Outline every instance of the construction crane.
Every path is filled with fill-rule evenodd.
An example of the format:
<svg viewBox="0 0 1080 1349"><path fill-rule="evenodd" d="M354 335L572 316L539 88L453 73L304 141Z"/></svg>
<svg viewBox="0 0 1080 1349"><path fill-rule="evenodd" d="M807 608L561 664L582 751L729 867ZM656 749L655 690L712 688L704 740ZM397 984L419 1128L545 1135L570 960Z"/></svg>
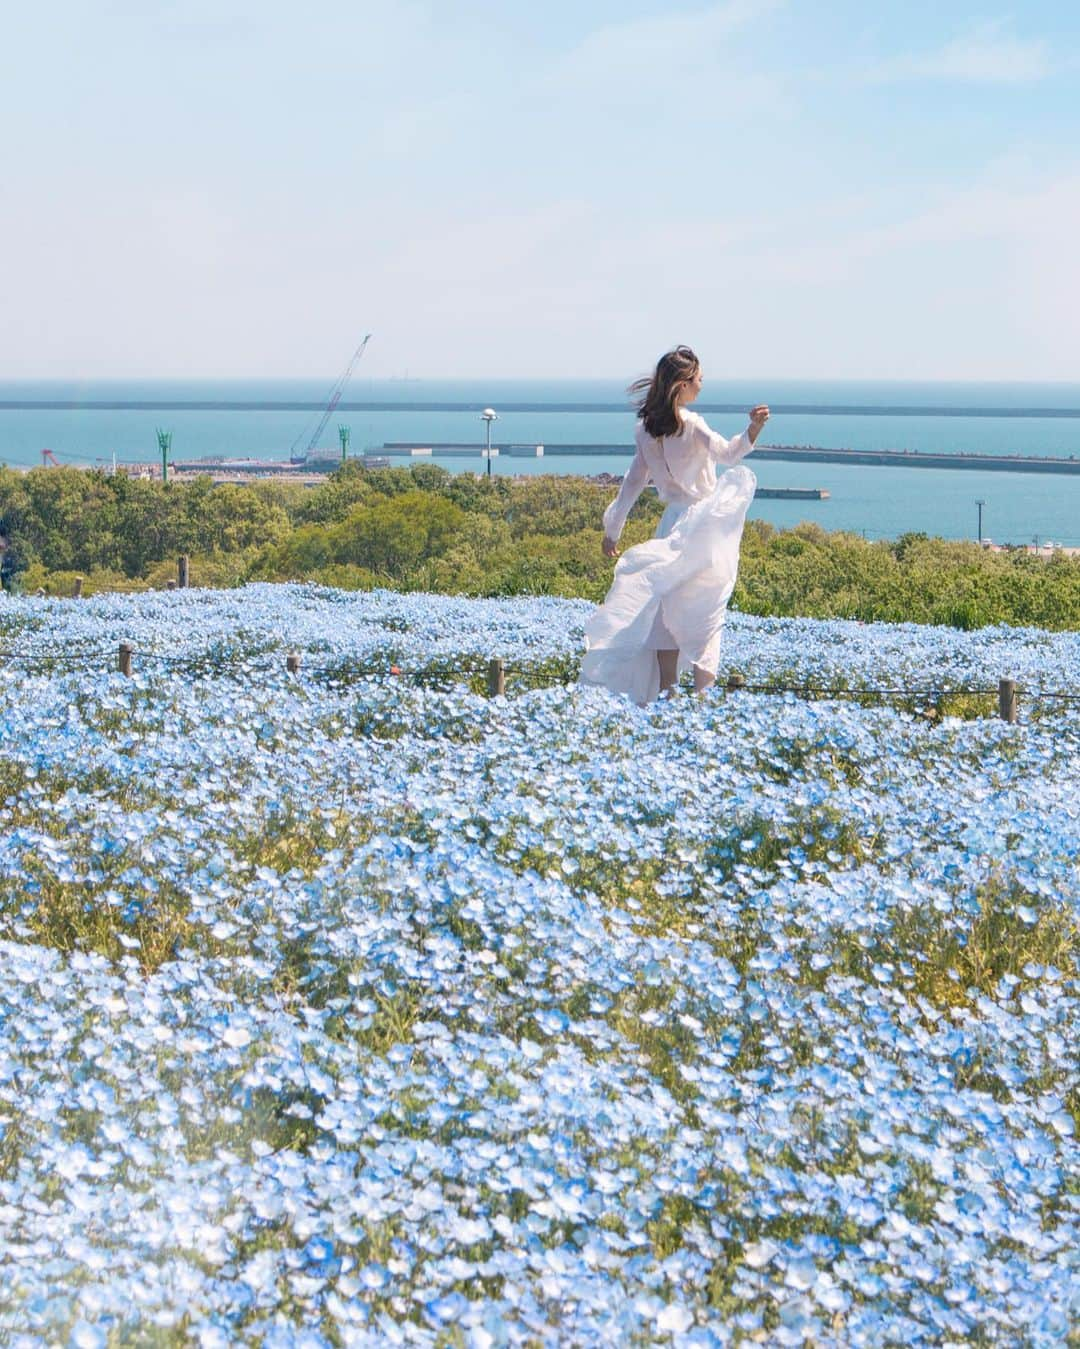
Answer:
<svg viewBox="0 0 1080 1349"><path fill-rule="evenodd" d="M305 433L300 433L290 448L290 461L296 462L306 459L316 447L319 439L324 431L342 396L344 389L363 354L372 334L367 334L354 353L346 369L333 388L329 401L314 432L311 437L302 456L296 456L296 450Z"/></svg>

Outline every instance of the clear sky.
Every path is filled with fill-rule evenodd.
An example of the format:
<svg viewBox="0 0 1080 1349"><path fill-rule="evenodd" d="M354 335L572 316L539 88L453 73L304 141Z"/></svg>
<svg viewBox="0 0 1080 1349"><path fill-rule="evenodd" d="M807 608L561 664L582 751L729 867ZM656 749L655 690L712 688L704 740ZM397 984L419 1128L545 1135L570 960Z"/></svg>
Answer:
<svg viewBox="0 0 1080 1349"><path fill-rule="evenodd" d="M318 0L313 4L224 0L56 0L10 8L0 27L0 97L4 150L0 192L0 378L139 376L334 376L368 330L367 376L632 376L679 340L696 346L709 375L835 378L1080 379L1080 7L1075 0L1028 0L1001 8L955 0L739 0L681 7L644 0Z"/></svg>

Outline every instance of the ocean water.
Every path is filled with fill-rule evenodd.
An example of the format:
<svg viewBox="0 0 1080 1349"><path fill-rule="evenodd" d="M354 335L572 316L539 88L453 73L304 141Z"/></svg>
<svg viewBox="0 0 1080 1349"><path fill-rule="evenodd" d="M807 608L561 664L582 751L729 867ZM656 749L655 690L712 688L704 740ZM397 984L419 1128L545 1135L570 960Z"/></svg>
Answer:
<svg viewBox="0 0 1080 1349"><path fill-rule="evenodd" d="M305 448L330 392L328 384L310 380L248 381L0 381L0 461L17 466L41 463L41 449L50 448L60 462L85 465L158 460L156 428L171 430L174 460L208 456L286 458L295 442ZM697 406L716 429L729 436L745 426L744 408L766 400L774 410L762 443L861 449L906 449L1080 457L1080 384L997 384L780 381L766 378L752 381L707 380ZM482 406L499 410L492 443L622 445L626 454L495 458L494 473L622 473L628 461L635 419L618 381L462 381L353 379L319 443L336 446L338 423L350 425L352 452L376 451L386 442L476 442L477 457L433 458L452 471L481 471ZM1080 476L782 463L750 460L762 486L824 487L832 494L827 501L756 501L751 514L783 527L808 518L827 528L853 529L877 539L916 529L951 538L974 538L977 530L976 500L983 499L983 534L1003 542L1047 540L1080 547ZM209 404L248 403L236 411ZM116 408L115 403L141 403L141 407Z"/></svg>

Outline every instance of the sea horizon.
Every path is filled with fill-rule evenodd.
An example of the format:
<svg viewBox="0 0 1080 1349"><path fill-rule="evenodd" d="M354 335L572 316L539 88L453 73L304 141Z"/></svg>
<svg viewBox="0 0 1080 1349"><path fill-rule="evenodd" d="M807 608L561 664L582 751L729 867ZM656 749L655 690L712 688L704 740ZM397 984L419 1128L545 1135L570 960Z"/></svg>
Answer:
<svg viewBox="0 0 1080 1349"><path fill-rule="evenodd" d="M1013 391L1045 391L1058 400L1063 396L1080 397L1080 380L910 378L906 377L837 377L779 376L766 374L705 376L703 397L713 388L740 389L749 386L814 391L831 388L878 389L913 392L929 388L955 397L967 390L1010 396ZM338 385L339 375L191 375L25 376L0 378L0 399L17 396L16 390L30 390L211 387L288 388L329 392ZM358 372L348 381L343 397L372 386L414 386L488 388L534 387L545 390L553 386L626 391L628 385L647 370L620 375L552 376L525 374L514 376L381 375L368 377Z"/></svg>
<svg viewBox="0 0 1080 1349"><path fill-rule="evenodd" d="M217 377L201 380L188 377L0 380L0 461L21 467L39 464L45 448L62 464L106 468L112 463L160 462L156 431L172 432L172 459L194 461L208 457L286 459L308 447L335 385L308 377ZM1021 381L726 379L708 377L696 408L726 437L744 428L747 407L766 400L774 410L761 443L842 449L1068 456L1080 455L1080 381ZM316 443L323 450L338 446L338 425L348 426L351 454L378 453L386 443L476 443L478 455L428 459L453 472L482 471L483 406L496 409L492 444L615 445L624 453L495 459L494 473L621 474L632 451L634 416L624 379L366 377L355 375ZM762 487L824 488L831 496L820 502L759 500L750 513L782 528L809 519L829 529L854 529L878 538L918 530L948 538L976 538L978 500L984 500L984 534L1000 542L1031 542L1035 537L1080 545L1080 479L1004 472L793 464L758 460L753 466Z"/></svg>

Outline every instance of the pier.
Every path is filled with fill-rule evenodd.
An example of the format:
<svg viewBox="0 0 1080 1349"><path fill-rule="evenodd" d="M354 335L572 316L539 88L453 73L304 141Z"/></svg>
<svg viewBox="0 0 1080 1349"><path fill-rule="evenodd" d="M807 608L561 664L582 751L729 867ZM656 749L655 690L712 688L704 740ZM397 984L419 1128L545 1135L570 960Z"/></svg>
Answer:
<svg viewBox="0 0 1080 1349"><path fill-rule="evenodd" d="M1080 457L1004 455L967 452L933 452L898 450L857 450L807 446L761 445L754 449L754 460L834 464L864 467L896 467L1080 475ZM214 457L177 462L174 467L179 474L205 473L216 477L224 474L250 476L282 475L318 478L337 467L341 461L336 454L294 460ZM388 442L366 454L350 456L350 460L371 468L388 466L393 460L423 461L432 459L467 458L482 464L486 458L485 447L474 442L448 442L423 445L413 442ZM557 444L507 444L491 447L491 458L528 458L599 457L628 460L633 454L633 446L609 443L587 444L561 443ZM829 492L819 488L759 489L759 496L825 499Z"/></svg>
<svg viewBox="0 0 1080 1349"><path fill-rule="evenodd" d="M754 459L759 460L899 467L1080 474L1080 457L997 455L963 452L933 452L898 450L857 450L807 446L761 446L754 448ZM492 448L493 455L591 456L632 456L634 447L628 445L602 444L547 444L541 447L506 445ZM485 450L476 443L444 443L421 446L406 442L387 442L380 453L390 456L447 456L470 455L482 458Z"/></svg>
<svg viewBox="0 0 1080 1349"><path fill-rule="evenodd" d="M762 499L791 500L827 500L830 496L829 490L821 488L803 488L763 487L759 485L755 491L755 497Z"/></svg>
<svg viewBox="0 0 1080 1349"><path fill-rule="evenodd" d="M211 477L215 482L245 483L268 477L312 486L325 481L328 472L340 465L340 459L316 459L305 464L282 460L212 458L208 459L175 461L170 468L177 479L203 475ZM788 488L759 486L754 494L757 498L784 500L827 500L831 495L827 489L802 487ZM388 454L350 456L347 462L371 469L390 468L391 460ZM137 476L160 477L160 466L153 464L123 465L124 471L137 470ZM410 458L414 462L424 462L433 452L426 447L413 448ZM603 474L603 478L618 484L621 474ZM470 446L470 453L484 457L484 452ZM493 446L492 457L496 458L497 452Z"/></svg>

